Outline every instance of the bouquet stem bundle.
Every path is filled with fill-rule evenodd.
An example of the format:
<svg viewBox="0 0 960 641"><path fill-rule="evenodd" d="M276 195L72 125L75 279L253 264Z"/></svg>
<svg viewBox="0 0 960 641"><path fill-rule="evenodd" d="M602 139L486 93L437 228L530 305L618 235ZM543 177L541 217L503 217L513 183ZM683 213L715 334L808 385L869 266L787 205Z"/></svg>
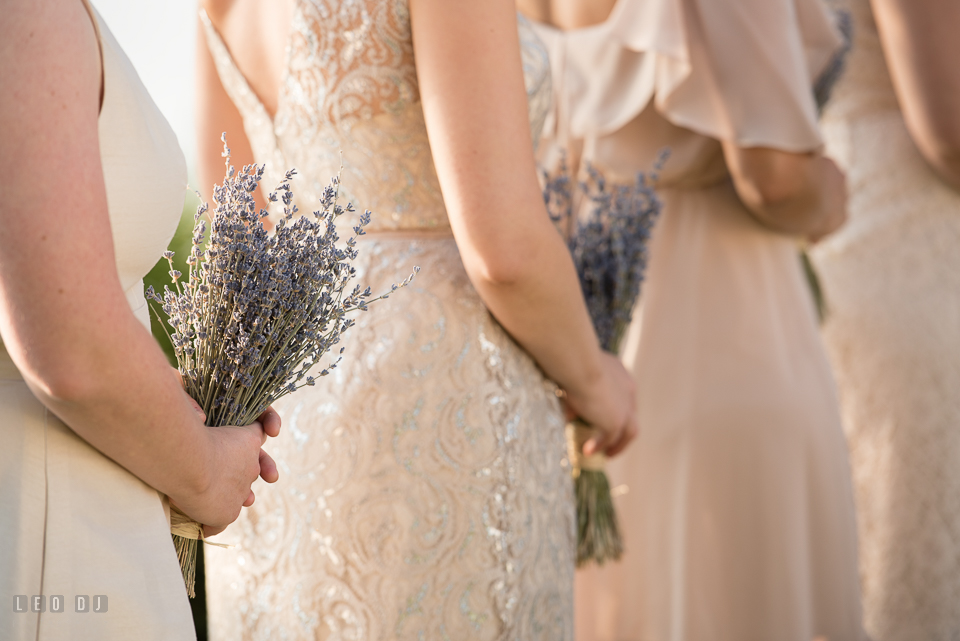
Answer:
<svg viewBox="0 0 960 641"><path fill-rule="evenodd" d="M258 210L252 195L263 175L263 168L252 164L237 172L230 164L229 149L223 140L227 171L222 185L214 186L214 208L209 238L205 238L207 204L198 207L186 280L172 265L173 252L166 252L174 287L166 287L162 297L149 288L146 296L162 306L172 332L170 336L186 392L200 405L210 426L247 425L254 421L276 400L304 386L314 386L316 376L325 376L339 364L344 348L340 348L335 359L316 371L319 361L325 358L355 321L348 316L411 282L414 274L374 299L369 288L349 287L355 275L356 244L371 216L369 211L362 214L351 238L340 244L335 223L340 216L355 209L338 205L339 177L333 179L320 200L321 209L308 216L297 217L289 183L295 172L290 171L268 200L282 203L284 215L270 235L261 222L267 210ZM173 536L189 596L193 596L197 540L202 540L202 526L171 505Z"/></svg>
<svg viewBox="0 0 960 641"><path fill-rule="evenodd" d="M587 179L574 185L562 163L558 174L545 176L544 198L551 216L561 229L570 232L568 243L579 277L586 304L603 349L614 354L618 352L639 295L647 260L646 247L652 227L662 207L652 187L666 157L664 152L655 164L651 176L639 175L634 183L609 185L600 172L590 166L586 167ZM577 565L581 566L591 561L601 564L608 560L619 560L623 551L623 544L605 468L606 457L601 453L585 458L581 449L591 434L591 427L578 419L567 425L568 445L575 486L578 522ZM581 209L585 209L585 217L577 216Z"/></svg>
<svg viewBox="0 0 960 641"><path fill-rule="evenodd" d="M171 532L189 597L193 598L195 594L196 561L198 541L203 539L202 526L171 504Z"/></svg>
<svg viewBox="0 0 960 641"><path fill-rule="evenodd" d="M610 484L605 471L607 457L599 452L588 457L582 454L582 446L593 434L594 430L581 420L573 420L566 425L568 447L574 481L577 516L577 561L580 566L591 559L601 565L608 559L619 560L623 551L623 543L612 498Z"/></svg>

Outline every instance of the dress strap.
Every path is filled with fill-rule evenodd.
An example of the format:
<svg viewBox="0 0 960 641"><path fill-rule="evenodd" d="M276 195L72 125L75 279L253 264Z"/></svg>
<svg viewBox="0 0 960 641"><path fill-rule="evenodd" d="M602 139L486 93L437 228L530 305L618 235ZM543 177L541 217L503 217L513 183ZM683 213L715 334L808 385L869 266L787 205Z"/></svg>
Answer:
<svg viewBox="0 0 960 641"><path fill-rule="evenodd" d="M91 20L97 40L98 49L100 56L100 75L99 110L102 110L104 100L105 86L105 77L103 59L103 51L101 31L96 13L88 0L81 0L81 1Z"/></svg>

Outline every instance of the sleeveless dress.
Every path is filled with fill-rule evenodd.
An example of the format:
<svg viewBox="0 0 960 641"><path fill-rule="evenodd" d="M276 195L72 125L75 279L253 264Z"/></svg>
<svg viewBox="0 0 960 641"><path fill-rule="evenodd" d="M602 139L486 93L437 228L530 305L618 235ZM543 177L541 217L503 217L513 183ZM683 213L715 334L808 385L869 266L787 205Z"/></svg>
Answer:
<svg viewBox="0 0 960 641"><path fill-rule="evenodd" d="M836 369L852 463L860 529L860 557L866 629L876 641L960 639L960 246L960 194L944 185L927 166L908 134L890 78L868 0L850 0L855 38L848 69L823 117L828 151L848 173L850 219L845 228L816 248L812 255L822 280L829 310L824 329L829 353Z"/></svg>
<svg viewBox="0 0 960 641"><path fill-rule="evenodd" d="M195 639L191 610L171 538L165 497L82 440L33 396L6 352L0 345L0 528L0 589L7 607L0 619L0 638L14 640L162 641ZM91 10L100 30L104 94L99 120L99 143L118 274L132 310L147 329L151 326L141 281L166 248L177 227L185 196L186 166L175 135L138 78L137 73L102 20ZM46 595L45 613L11 613L11 596ZM76 612L76 596L86 596L88 612ZM55 595L64 601L63 611L53 611ZM95 612L97 595L107 597L98 602L105 612Z"/></svg>
<svg viewBox="0 0 960 641"><path fill-rule="evenodd" d="M268 446L280 469L280 483L256 490L258 500L219 539L240 549L205 549L211 639L365 640L400 639L572 640L574 549L574 507L563 433L564 421L554 389L531 359L496 323L469 282L450 229L430 151L419 94L406 0L344 2L301 0L296 3L278 109L272 121L240 73L218 34L203 14L207 40L224 87L239 108L257 161L267 163L268 185L291 166L300 172L292 186L300 211L311 212L322 189L343 163L342 192L359 208L374 211L368 235L360 240L357 281L380 292L418 265L423 269L410 286L357 316L357 325L346 335L344 361L329 376L277 403L285 433ZM525 24L520 29L533 128L541 126L551 97L546 53Z"/></svg>
<svg viewBox="0 0 960 641"><path fill-rule="evenodd" d="M579 571L575 590L578 641L811 641L820 634L832 641L863 640L858 584L856 534L851 480L836 393L794 239L761 226L738 199L724 161L720 140L798 152L820 147L812 83L840 43L827 14L817 0L620 0L605 24L567 32L537 27L550 52L559 117L544 134L544 156L550 156L549 145L582 145L582 156L614 180L632 181L637 172L649 172L662 148L671 152L657 184L665 208L653 231L646 282L621 355L637 382L639 438L607 467L625 540L625 554L621 562Z"/></svg>

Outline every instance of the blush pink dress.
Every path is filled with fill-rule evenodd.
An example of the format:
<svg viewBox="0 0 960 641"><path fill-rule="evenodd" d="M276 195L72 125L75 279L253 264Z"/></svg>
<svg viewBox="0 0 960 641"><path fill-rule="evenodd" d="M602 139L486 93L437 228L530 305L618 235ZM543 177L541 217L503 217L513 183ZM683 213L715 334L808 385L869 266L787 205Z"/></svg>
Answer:
<svg viewBox="0 0 960 641"><path fill-rule="evenodd" d="M735 194L719 140L801 153L821 147L812 83L840 43L827 13L817 0L620 0L605 24L564 33L545 27L537 29L550 50L558 108L548 127L555 148L573 144L609 177L631 181L636 172L650 170L661 148L672 152L658 182L665 209L654 231L642 303L621 354L637 381L640 435L636 443L608 466L627 547L621 562L579 571L576 586L576 637L582 641L810 641L821 634L832 641L863 640L853 497L847 451L833 379L820 337L813 303L799 263L796 239L770 231L753 218Z"/></svg>

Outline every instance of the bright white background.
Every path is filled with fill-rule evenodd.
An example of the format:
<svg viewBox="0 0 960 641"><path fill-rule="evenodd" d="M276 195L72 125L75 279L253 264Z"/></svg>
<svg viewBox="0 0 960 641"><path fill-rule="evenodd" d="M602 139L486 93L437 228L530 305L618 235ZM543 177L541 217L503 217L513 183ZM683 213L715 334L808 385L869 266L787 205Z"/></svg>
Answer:
<svg viewBox="0 0 960 641"><path fill-rule="evenodd" d="M132 62L145 86L175 131L187 159L192 183L195 175L196 144L193 115L195 91L194 84L194 70L197 18L197 0L91 0L94 5Z"/></svg>

